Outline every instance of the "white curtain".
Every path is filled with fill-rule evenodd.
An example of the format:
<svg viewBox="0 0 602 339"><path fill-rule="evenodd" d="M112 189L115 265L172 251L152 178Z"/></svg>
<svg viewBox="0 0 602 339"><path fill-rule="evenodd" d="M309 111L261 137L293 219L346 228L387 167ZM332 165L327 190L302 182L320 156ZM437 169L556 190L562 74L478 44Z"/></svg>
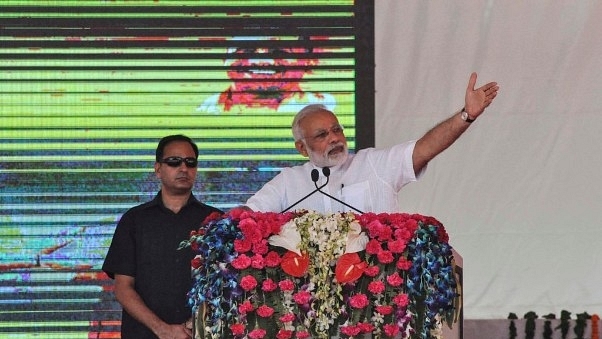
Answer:
<svg viewBox="0 0 602 339"><path fill-rule="evenodd" d="M471 72L478 72L477 87L492 80L500 84L499 94L494 102L457 142L431 162L425 175L419 182L406 186L400 194L400 211L433 215L446 225L452 245L464 258L465 319L506 318L511 311L520 316L531 310L541 315L560 311L602 313L602 221L599 216L602 208L602 1L472 1L376 0L376 147L416 138L463 106L465 89Z"/></svg>

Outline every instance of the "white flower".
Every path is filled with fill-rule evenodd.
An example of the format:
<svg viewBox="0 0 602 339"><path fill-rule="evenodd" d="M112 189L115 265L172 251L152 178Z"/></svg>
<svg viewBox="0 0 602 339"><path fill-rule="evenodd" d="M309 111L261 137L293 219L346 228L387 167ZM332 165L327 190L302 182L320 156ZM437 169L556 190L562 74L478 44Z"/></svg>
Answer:
<svg viewBox="0 0 602 339"><path fill-rule="evenodd" d="M281 247L301 255L301 253L299 249L299 245L301 241L301 237L298 231L297 226L293 219L282 226L280 233L276 235L272 235L268 240L270 245Z"/></svg>
<svg viewBox="0 0 602 339"><path fill-rule="evenodd" d="M367 244L369 240L368 236L363 232L361 230L361 225L356 221L352 221L350 225L349 231L347 236L346 247L345 253L354 253L359 252L365 249Z"/></svg>

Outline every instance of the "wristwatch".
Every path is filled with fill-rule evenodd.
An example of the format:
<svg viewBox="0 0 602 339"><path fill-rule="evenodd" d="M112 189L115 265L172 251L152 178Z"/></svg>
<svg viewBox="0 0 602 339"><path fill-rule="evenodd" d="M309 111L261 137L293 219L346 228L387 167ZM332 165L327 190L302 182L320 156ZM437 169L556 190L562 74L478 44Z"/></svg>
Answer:
<svg viewBox="0 0 602 339"><path fill-rule="evenodd" d="M466 112L465 108L462 108L461 113L461 119L467 122L467 123L471 123L475 121L476 119L471 118L468 113L469 112Z"/></svg>

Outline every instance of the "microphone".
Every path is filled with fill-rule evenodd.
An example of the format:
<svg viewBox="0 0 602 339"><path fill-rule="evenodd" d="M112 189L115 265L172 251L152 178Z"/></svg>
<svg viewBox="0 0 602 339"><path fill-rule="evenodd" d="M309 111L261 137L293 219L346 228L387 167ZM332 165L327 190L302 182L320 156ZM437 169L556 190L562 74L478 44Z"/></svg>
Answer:
<svg viewBox="0 0 602 339"><path fill-rule="evenodd" d="M328 184L329 180L329 177L325 175L327 180L324 184L318 187L317 182L319 178L319 173L317 169L312 169L311 174L311 179L316 187L317 188L287 208L279 213L283 213L287 211L298 204L317 192ZM328 175L330 174L328 169ZM324 168L323 171L324 173Z"/></svg>
<svg viewBox="0 0 602 339"><path fill-rule="evenodd" d="M318 172L315 169L312 172L312 179L316 187L316 190L332 199L357 212L361 214L365 213L356 208L348 204L321 190L324 186L325 187L329 180L330 173L330 169L328 167L324 167L323 169L322 167L322 172L326 178L326 184L322 185L323 186L318 187L317 182L317 178L319 174L316 175L316 180L313 180L313 172L314 171Z"/></svg>

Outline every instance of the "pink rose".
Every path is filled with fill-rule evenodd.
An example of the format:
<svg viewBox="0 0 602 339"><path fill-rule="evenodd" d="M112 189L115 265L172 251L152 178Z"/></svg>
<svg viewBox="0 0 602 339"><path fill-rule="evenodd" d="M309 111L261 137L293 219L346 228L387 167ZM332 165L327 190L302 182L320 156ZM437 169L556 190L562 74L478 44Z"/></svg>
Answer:
<svg viewBox="0 0 602 339"><path fill-rule="evenodd" d="M349 302L351 306L352 307L358 309L362 309L369 305L369 301L366 295L360 293L350 297Z"/></svg>
<svg viewBox="0 0 602 339"><path fill-rule="evenodd" d="M277 289L278 287L278 286L272 279L268 278L269 279L264 280L262 284L262 290L265 292L271 292Z"/></svg>
<svg viewBox="0 0 602 339"><path fill-rule="evenodd" d="M399 332L399 328L397 325L393 324L385 324L383 327L385 334L390 337L395 337Z"/></svg>
<svg viewBox="0 0 602 339"><path fill-rule="evenodd" d="M393 302L400 307L404 307L408 305L409 303L409 298L407 294L401 293L403 294L399 294L393 298Z"/></svg>
<svg viewBox="0 0 602 339"><path fill-rule="evenodd" d="M245 254L241 254L233 260L232 261L232 266L238 270L242 270L248 268L251 264L251 258L250 258Z"/></svg>
<svg viewBox="0 0 602 339"><path fill-rule="evenodd" d="M412 262L403 257L399 259L396 265L397 268L401 270L407 271L408 270L412 267Z"/></svg>
<svg viewBox="0 0 602 339"><path fill-rule="evenodd" d="M254 243L253 246L253 252L260 255L264 255L267 253L268 253L269 248L268 247L268 243L266 239L263 239L259 241Z"/></svg>
<svg viewBox="0 0 602 339"><path fill-rule="evenodd" d="M271 317L273 315L274 311L274 309L266 305L262 305L257 309L257 313L260 317L267 318Z"/></svg>
<svg viewBox="0 0 602 339"><path fill-rule="evenodd" d="M243 289L248 292L249 291L253 289L257 286L257 282L255 278L253 276L249 275L246 276L242 278L240 284Z"/></svg>
<svg viewBox="0 0 602 339"><path fill-rule="evenodd" d="M280 329L276 336L277 339L287 339L292 338L293 332L293 331L288 330Z"/></svg>
<svg viewBox="0 0 602 339"><path fill-rule="evenodd" d="M382 306L378 306L375 308L378 313L384 316L391 314L393 311L393 307L388 305L380 305Z"/></svg>
<svg viewBox="0 0 602 339"><path fill-rule="evenodd" d="M240 314L245 314L253 311L254 310L254 306L252 304L249 300L245 300L242 304L239 305L238 309Z"/></svg>
<svg viewBox="0 0 602 339"><path fill-rule="evenodd" d="M350 325L346 326L342 326L340 327L340 331L341 333L346 335L352 337L359 335L361 333L361 329L359 326L355 325Z"/></svg>
<svg viewBox="0 0 602 339"><path fill-rule="evenodd" d="M406 246L405 242L401 240L393 240L395 241L390 241L387 245L389 250L393 253L397 253L397 254L401 253L405 250Z"/></svg>
<svg viewBox="0 0 602 339"><path fill-rule="evenodd" d="M369 266L364 270L364 274L371 277L374 277L378 275L380 271L380 268L377 266Z"/></svg>
<svg viewBox="0 0 602 339"><path fill-rule="evenodd" d="M374 255L379 253L383 250L382 249L380 242L374 239L373 239L369 241L366 246L366 253L372 255Z"/></svg>
<svg viewBox="0 0 602 339"><path fill-rule="evenodd" d="M287 279L279 282L278 284L281 290L287 292L293 291L295 287L294 283L289 279Z"/></svg>
<svg viewBox="0 0 602 339"><path fill-rule="evenodd" d="M274 251L270 251L266 256L265 259L265 263L267 267L276 267L280 264L281 260L281 259L278 253Z"/></svg>
<svg viewBox="0 0 602 339"><path fill-rule="evenodd" d="M386 277L387 283L392 286L394 287L398 287L399 286L403 283L403 279L399 274L398 272L394 272L394 273Z"/></svg>
<svg viewBox="0 0 602 339"><path fill-rule="evenodd" d="M384 264L387 264L393 262L394 258L391 252L389 251L383 250L377 254L378 261Z"/></svg>
<svg viewBox="0 0 602 339"><path fill-rule="evenodd" d="M293 299L297 304L302 305L308 304L311 299L311 295L310 292L306 291L300 291L293 296Z"/></svg>
<svg viewBox="0 0 602 339"><path fill-rule="evenodd" d="M279 318L280 321L284 323L291 322L295 320L295 315L292 313L287 313Z"/></svg>
<svg viewBox="0 0 602 339"><path fill-rule="evenodd" d="M251 267L255 268L253 269L258 269L260 270L264 268L265 266L264 258L261 255L257 254L251 258Z"/></svg>
<svg viewBox="0 0 602 339"><path fill-rule="evenodd" d="M267 332L263 329L253 329L249 334L249 338L254 339L260 339L264 338Z"/></svg>
<svg viewBox="0 0 602 339"><path fill-rule="evenodd" d="M310 338L310 333L307 331L299 330L301 331L297 331L296 336L297 339L305 339Z"/></svg>
<svg viewBox="0 0 602 339"><path fill-rule="evenodd" d="M357 326L361 329L361 333L370 333L374 330L375 326L370 323L366 322L362 322L357 324Z"/></svg>
<svg viewBox="0 0 602 339"><path fill-rule="evenodd" d="M383 282L379 281L373 281L369 283L368 287L368 291L369 291L373 294L379 294L381 293L385 290L385 286Z"/></svg>
<svg viewBox="0 0 602 339"><path fill-rule="evenodd" d="M237 324L233 324L230 326L230 330L231 330L233 335L236 336L241 336L244 334L245 330L245 325L238 323Z"/></svg>
<svg viewBox="0 0 602 339"><path fill-rule="evenodd" d="M250 251L252 247L252 243L250 241L243 239L237 239L235 240L234 241L234 248L236 252L241 253L247 252Z"/></svg>

